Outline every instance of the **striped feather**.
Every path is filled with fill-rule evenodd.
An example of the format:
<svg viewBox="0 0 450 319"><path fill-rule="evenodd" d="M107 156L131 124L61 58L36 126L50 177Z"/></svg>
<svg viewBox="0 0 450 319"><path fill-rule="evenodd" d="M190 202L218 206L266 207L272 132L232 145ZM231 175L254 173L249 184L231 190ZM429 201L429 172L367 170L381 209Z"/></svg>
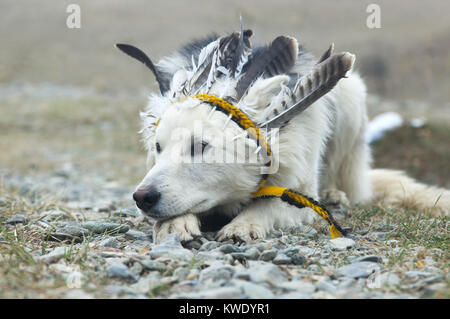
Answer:
<svg viewBox="0 0 450 319"><path fill-rule="evenodd" d="M238 82L236 87L237 97L238 101L242 97L247 90L254 81L261 76L268 77L286 73L294 66L298 53L298 45L297 40L291 37L279 36L272 42L270 46L254 59L245 73Z"/></svg>
<svg viewBox="0 0 450 319"><path fill-rule="evenodd" d="M342 77L346 77L349 71L351 70L355 60L355 56L347 52L334 55L328 58L324 61L316 65L310 73L300 78L295 87L293 93L296 99L295 103L284 111L261 124L259 126L268 129L285 125L290 120L302 112L308 107L332 89Z"/></svg>

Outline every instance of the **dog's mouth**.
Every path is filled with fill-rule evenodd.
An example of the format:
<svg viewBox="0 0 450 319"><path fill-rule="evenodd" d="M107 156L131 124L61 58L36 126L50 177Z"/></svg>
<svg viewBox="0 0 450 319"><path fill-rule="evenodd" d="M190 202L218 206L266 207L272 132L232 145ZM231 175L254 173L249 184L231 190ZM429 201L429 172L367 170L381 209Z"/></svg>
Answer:
<svg viewBox="0 0 450 319"><path fill-rule="evenodd" d="M209 210L208 206L209 200L207 199L203 199L182 212L174 212L173 214L161 213L161 211L153 207L151 208L143 206L136 205L144 215L153 218L157 220L164 220L184 215L189 214L198 214L203 212Z"/></svg>

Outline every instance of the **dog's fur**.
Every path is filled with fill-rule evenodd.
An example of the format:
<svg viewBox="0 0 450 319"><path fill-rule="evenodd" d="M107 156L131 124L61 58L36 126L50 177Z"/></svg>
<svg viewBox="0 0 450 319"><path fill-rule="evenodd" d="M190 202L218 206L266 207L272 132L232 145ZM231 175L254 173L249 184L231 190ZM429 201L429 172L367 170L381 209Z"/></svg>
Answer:
<svg viewBox="0 0 450 319"><path fill-rule="evenodd" d="M230 222L221 228L218 234L219 239L237 238L247 241L264 237L271 229L309 225L318 221L317 214L308 208L299 210L277 199L251 200L251 194L257 190L260 179L260 165L231 163L219 164L197 163L188 164L180 162L188 149L197 124L201 124L206 141L211 148L220 147L227 151L221 143L225 134L236 136L242 133L242 129L232 121L223 129L228 117L219 111L210 116L211 106L190 98L180 102L170 103L156 95L150 97L148 109L142 118L144 143L148 149L148 160L149 172L137 188L149 187L158 191L162 195L155 207L143 213L157 219L154 231L154 237L157 243L170 233L175 232L185 241L201 234L201 220L208 216L220 214L230 218ZM279 159L279 170L270 176L266 184L287 187L322 202L345 205L383 200L386 205L402 205L406 203L419 209L432 211L437 214L448 215L450 208L450 193L446 190L428 187L405 176L400 172L388 170L371 170L371 158L370 149L364 138L368 119L366 111L366 87L358 74L354 73L347 78L340 81L334 89L281 129L279 135L279 149L274 151ZM266 117L265 110L279 91L282 85L311 69L317 61L312 55L300 48L298 58L292 74L257 80L237 106L245 105L253 110L249 115L253 121L260 122ZM191 43L174 55L161 61L157 65L163 74L174 81L191 64L191 56L197 57L201 48L214 38ZM152 109L164 107L161 121L154 132L148 127L147 118ZM230 90L228 96L233 96L233 85L217 81L211 89L211 94L222 94L225 86ZM252 148L257 148L249 138L237 138L234 143ZM173 132L180 127L187 133L173 140ZM162 148L158 154L155 149L156 141ZM211 150L205 150L205 160L210 156ZM201 137L194 136L195 143L201 143Z"/></svg>

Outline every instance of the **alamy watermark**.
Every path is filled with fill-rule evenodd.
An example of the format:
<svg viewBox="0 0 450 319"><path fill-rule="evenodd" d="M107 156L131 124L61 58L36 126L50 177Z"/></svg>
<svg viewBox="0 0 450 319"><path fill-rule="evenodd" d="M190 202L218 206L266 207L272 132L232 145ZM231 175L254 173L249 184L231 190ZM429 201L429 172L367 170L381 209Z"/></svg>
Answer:
<svg viewBox="0 0 450 319"><path fill-rule="evenodd" d="M377 29L381 28L381 7L377 4L372 3L367 6L366 11L369 14L366 20L366 26L370 29Z"/></svg>
<svg viewBox="0 0 450 319"><path fill-rule="evenodd" d="M77 4L69 4L66 9L66 12L69 13L69 14L66 20L66 24L69 29L77 29L81 28L81 9L79 5Z"/></svg>

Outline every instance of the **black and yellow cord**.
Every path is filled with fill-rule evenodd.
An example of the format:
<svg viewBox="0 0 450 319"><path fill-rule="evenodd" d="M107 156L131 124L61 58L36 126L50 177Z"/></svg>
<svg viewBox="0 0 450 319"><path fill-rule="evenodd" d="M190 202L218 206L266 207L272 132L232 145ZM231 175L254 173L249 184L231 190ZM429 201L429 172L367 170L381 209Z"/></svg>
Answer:
<svg viewBox="0 0 450 319"><path fill-rule="evenodd" d="M252 197L256 199L261 198L272 198L277 197L291 205L301 208L308 207L312 209L324 219L328 222L330 226L329 230L332 238L335 238L345 236L345 233L332 216L330 212L314 200L296 192L283 187L273 186L263 186L268 177L268 174L264 174L262 179L256 192L252 194ZM209 94L198 94L191 97L210 104L226 114L231 115L231 119L242 128L247 131L252 138L255 139L258 145L264 147L269 158L269 162L266 164L270 167L272 163L272 155L270 147L264 136L252 121L240 109L226 101L225 100ZM159 125L160 119L158 119L155 126Z"/></svg>
<svg viewBox="0 0 450 319"><path fill-rule="evenodd" d="M312 209L328 222L330 226L329 230L332 238L336 238L338 237L345 236L345 232L334 219L330 213L322 206L318 203L312 199L305 196L299 193L288 189L283 187L273 186L263 186L256 192L252 194L253 198L272 198L277 197L291 205L301 208L308 207Z"/></svg>

